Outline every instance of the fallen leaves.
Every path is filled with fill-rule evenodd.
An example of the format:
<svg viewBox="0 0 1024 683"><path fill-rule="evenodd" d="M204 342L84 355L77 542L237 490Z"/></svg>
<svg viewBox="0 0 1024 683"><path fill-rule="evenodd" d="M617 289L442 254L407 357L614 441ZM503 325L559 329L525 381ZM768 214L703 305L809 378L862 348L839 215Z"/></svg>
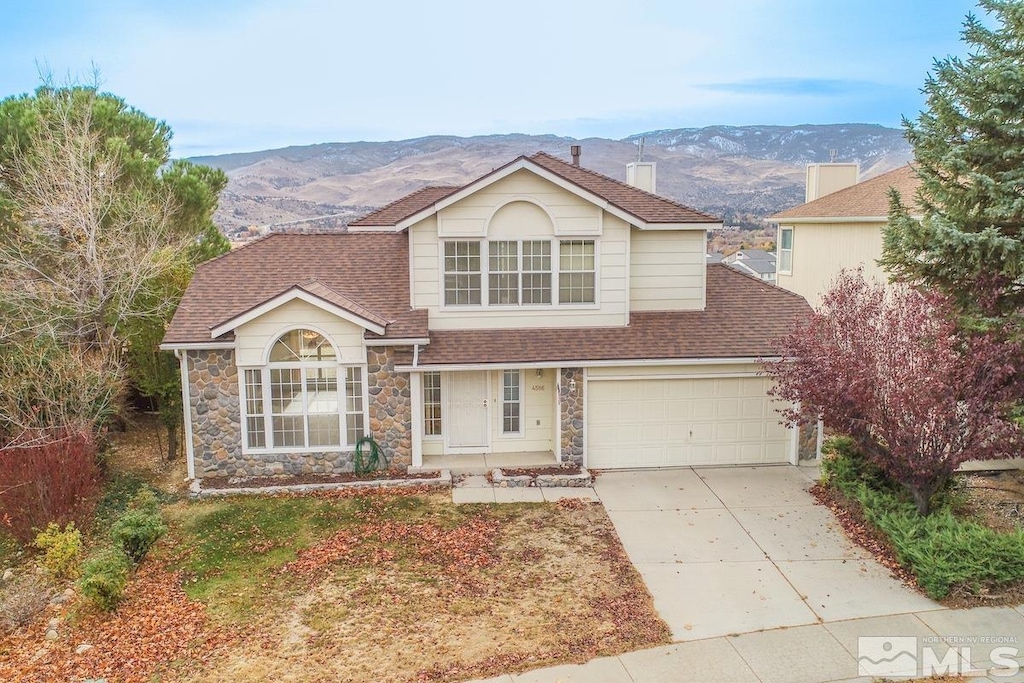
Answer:
<svg viewBox="0 0 1024 683"><path fill-rule="evenodd" d="M193 648L209 649L225 639L207 631L207 619L203 605L189 600L181 589L178 575L168 572L153 562L143 565L129 586L125 600L115 613L85 613L81 619L59 625L60 640L44 641L47 619L41 619L0 642L0 680L12 683L51 681L71 681L106 678L110 683L145 683L163 666L187 656ZM75 652L83 644L90 644L92 648L81 648L80 655Z"/></svg>
<svg viewBox="0 0 1024 683"><path fill-rule="evenodd" d="M311 576L342 560L352 564L377 564L394 561L396 550L400 549L406 559L430 566L431 574L441 573L458 584L463 583L469 572L489 566L495 562L496 533L500 524L496 520L479 517L453 528L445 528L432 521L410 523L391 520L370 521L356 529L343 529L332 536L300 552L297 559L283 566L281 572Z"/></svg>

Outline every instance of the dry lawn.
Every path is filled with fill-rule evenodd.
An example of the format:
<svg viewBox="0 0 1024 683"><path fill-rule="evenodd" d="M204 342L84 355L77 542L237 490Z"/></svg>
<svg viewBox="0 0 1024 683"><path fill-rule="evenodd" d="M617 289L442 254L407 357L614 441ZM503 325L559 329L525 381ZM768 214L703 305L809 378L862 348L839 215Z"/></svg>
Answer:
<svg viewBox="0 0 1024 683"><path fill-rule="evenodd" d="M394 498L374 497L369 504L347 500L344 504L362 506L355 521L295 552L295 559L249 574L253 582L260 582L260 595L239 603L219 589L204 595L218 621L247 635L205 664L180 667L168 680L214 683L243 680L322 681L452 681L613 654L668 641L668 630L654 611L647 590L625 556L603 509L598 505L452 506L446 495L428 494L416 498L421 504L393 509ZM188 511L201 515L201 504Z"/></svg>
<svg viewBox="0 0 1024 683"><path fill-rule="evenodd" d="M180 502L164 507L171 531L131 581L125 602L111 615L95 612L79 600L47 609L36 621L0 638L0 680L18 682L104 678L111 683L214 683L244 681L364 681L369 682L456 681L560 663L577 662L668 642L668 629L655 612L644 584L626 557L602 506L574 501L558 504L453 506L447 493L419 490L330 492L314 496L243 497L199 502ZM59 640L45 640L48 619L57 617Z"/></svg>
<svg viewBox="0 0 1024 683"><path fill-rule="evenodd" d="M98 613L79 598L46 608L35 620L0 638L0 682L75 681L104 678L110 683L213 683L262 680L295 683L322 681L410 682L457 681L610 655L669 642L669 630L657 615L642 580L631 565L601 505L583 503L453 506L448 493L422 489L347 491L304 496L242 497L195 502L179 496L163 510L171 530L131 580L125 599L114 614ZM140 414L127 433L113 435L112 474L140 478L170 493L183 491L184 460L166 464L154 417ZM55 617L59 638L53 642L43 637Z"/></svg>

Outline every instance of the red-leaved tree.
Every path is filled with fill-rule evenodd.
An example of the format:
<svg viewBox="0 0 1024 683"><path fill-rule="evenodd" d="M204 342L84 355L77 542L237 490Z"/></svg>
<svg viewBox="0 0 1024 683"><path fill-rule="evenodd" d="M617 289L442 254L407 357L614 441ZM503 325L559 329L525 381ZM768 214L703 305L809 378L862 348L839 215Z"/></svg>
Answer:
<svg viewBox="0 0 1024 683"><path fill-rule="evenodd" d="M823 420L827 427L852 436L867 458L909 491L922 515L929 513L931 500L964 461L976 459L997 459L1015 456L1024 442L1020 428L1005 415L1024 387L1024 377L1017 369L1022 348L993 334L973 334L958 330L950 303L941 296L903 287L886 289L880 284L867 282L860 271L843 272L826 295L820 308L780 343L782 360L765 362L766 373L777 381L772 395L800 406L785 412L785 419L791 425Z"/></svg>

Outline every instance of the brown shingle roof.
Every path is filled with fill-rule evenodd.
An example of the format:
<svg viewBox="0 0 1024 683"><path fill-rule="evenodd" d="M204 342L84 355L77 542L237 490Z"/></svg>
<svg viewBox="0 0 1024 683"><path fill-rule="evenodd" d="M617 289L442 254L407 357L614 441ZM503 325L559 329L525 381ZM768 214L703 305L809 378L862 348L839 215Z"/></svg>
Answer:
<svg viewBox="0 0 1024 683"><path fill-rule="evenodd" d="M882 221L888 216L889 204L888 190L892 186L900 193L903 203L912 208L916 206L914 199L920 181L911 166L907 165L902 167L774 215L769 219L778 221L795 218L807 219L816 218L877 217Z"/></svg>
<svg viewBox="0 0 1024 683"><path fill-rule="evenodd" d="M426 337L426 311L412 311L409 304L408 243L405 234L338 233L334 234L273 234L199 266L164 337L164 344L211 342L211 328L231 319L296 286L300 286L323 298L352 309L369 318L389 321L385 336L389 338ZM230 334L220 339L230 340Z"/></svg>
<svg viewBox="0 0 1024 683"><path fill-rule="evenodd" d="M720 223L719 219L663 197L649 193L591 170L570 164L544 152L538 152L528 158L547 170L580 187L600 197L620 209L648 223Z"/></svg>
<svg viewBox="0 0 1024 683"><path fill-rule="evenodd" d="M663 197L649 193L591 170L573 165L543 152L538 152L529 157L521 157L469 183L473 184L503 170L521 159L526 159L580 188L597 196L623 211L647 223L720 223L719 219ZM462 188L447 187L427 187L404 197L364 217L349 223L354 227L376 227L393 226L427 208Z"/></svg>
<svg viewBox="0 0 1024 683"><path fill-rule="evenodd" d="M349 225L360 227L375 226L392 226L408 217L412 216L461 188L457 186L427 186L395 201L367 215L349 223Z"/></svg>
<svg viewBox="0 0 1024 683"><path fill-rule="evenodd" d="M738 358L770 356L777 353L773 342L790 331L794 323L812 311L803 297L718 264L707 266L707 308L702 311L665 312L635 312L630 315L630 326L615 328L541 328L500 330L431 331L430 344L421 350L418 361L423 365L438 365L472 363L518 363L689 358Z"/></svg>

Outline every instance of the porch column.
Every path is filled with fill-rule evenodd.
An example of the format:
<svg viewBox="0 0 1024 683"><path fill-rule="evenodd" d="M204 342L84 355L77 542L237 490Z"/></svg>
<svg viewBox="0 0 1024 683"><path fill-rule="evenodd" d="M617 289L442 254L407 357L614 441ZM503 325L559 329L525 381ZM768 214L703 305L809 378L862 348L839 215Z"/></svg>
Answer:
<svg viewBox="0 0 1024 683"><path fill-rule="evenodd" d="M558 393L560 425L560 461L582 465L584 452L584 374L582 368L560 368Z"/></svg>
<svg viewBox="0 0 1024 683"><path fill-rule="evenodd" d="M411 407L411 458L412 467L422 467L423 398L422 385L422 372L412 371L410 375Z"/></svg>

